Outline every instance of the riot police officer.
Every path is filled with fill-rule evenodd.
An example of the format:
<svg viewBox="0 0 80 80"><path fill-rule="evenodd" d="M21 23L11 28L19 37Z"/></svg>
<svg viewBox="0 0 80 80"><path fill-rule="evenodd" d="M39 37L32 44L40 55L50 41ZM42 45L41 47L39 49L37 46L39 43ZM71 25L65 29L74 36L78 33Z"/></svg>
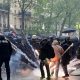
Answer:
<svg viewBox="0 0 80 80"><path fill-rule="evenodd" d="M10 68L9 63L12 52L12 48L11 44L8 40L7 41L3 35L0 35L0 80L2 80L1 73L1 67L4 62L5 64L6 71L7 79L8 80L10 80Z"/></svg>

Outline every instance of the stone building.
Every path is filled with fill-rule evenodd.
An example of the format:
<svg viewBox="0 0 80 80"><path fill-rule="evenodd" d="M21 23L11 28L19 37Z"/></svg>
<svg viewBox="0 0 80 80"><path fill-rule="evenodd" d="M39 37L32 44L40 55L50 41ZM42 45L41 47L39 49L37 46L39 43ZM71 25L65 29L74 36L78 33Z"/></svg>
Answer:
<svg viewBox="0 0 80 80"><path fill-rule="evenodd" d="M21 15L20 7L18 1L19 0L11 0L10 7L10 14L9 19L10 19L9 23L10 21L10 27L16 29L18 29L19 30L21 26L21 18L22 20ZM7 6L7 4L6 0L0 0L0 30L2 31L7 28L8 24L8 10L6 6ZM29 19L29 17L27 17L28 15L31 16L31 13L30 12L26 12L25 16L25 20L24 24L25 22L24 26L27 26L25 25L30 26L30 21L26 19Z"/></svg>
<svg viewBox="0 0 80 80"><path fill-rule="evenodd" d="M10 22L9 20L10 24L10 28L19 29L20 29L21 21L21 15L19 15L20 10L19 7L17 0L12 0L10 6L10 13L9 18ZM8 15L7 2L6 4L5 0L0 0L0 30L2 33L4 29L7 29L8 23ZM4 4L5 4L5 5L4 6Z"/></svg>

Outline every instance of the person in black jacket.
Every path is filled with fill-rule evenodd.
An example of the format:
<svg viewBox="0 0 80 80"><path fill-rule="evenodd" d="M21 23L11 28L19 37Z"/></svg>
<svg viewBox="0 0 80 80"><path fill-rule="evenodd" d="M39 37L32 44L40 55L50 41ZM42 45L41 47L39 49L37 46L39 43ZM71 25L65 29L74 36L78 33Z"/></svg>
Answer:
<svg viewBox="0 0 80 80"><path fill-rule="evenodd" d="M68 63L69 64L71 56L70 55L71 51L71 47L62 57L62 62L61 60L63 70L65 74L66 75L62 77L64 78L65 77L68 77L69 76L67 68ZM73 43L70 41L70 37L68 37L64 40L66 41L62 44L61 44L64 50L64 51Z"/></svg>
<svg viewBox="0 0 80 80"><path fill-rule="evenodd" d="M4 62L5 64L6 72L7 76L7 80L10 80L10 70L9 63L12 52L12 49L11 44L8 40L7 41L3 35L0 35L0 80L2 80L1 73L1 67Z"/></svg>
<svg viewBox="0 0 80 80"><path fill-rule="evenodd" d="M47 39L45 39L41 41L40 44L41 45L39 59L41 60L40 63L40 67L41 75L41 79L45 78L45 74L43 68L44 64L45 65L47 72L47 80L50 80L50 73L48 61L49 59L54 57L55 56L54 51L50 43L50 42L47 41Z"/></svg>

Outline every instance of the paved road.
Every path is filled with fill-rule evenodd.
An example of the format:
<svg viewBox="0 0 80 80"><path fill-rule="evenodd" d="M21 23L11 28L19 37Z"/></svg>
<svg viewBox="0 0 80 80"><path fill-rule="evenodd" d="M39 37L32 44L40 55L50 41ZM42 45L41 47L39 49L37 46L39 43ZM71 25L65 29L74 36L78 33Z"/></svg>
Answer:
<svg viewBox="0 0 80 80"><path fill-rule="evenodd" d="M26 70L21 73L20 73L13 75L15 76L11 75L11 80L40 80L40 74L39 69L36 69L32 71L28 70ZM58 80L80 80L80 76L71 76L68 78L64 78L66 79L60 77L64 74L62 72L62 75L59 71L59 76ZM6 80L6 74L5 73L1 76L3 76L3 80ZM54 77L54 75L51 79L51 80L55 80ZM46 80L45 78L44 80ZM27 71L27 72L26 73L26 71ZM60 76L60 74L61 74L61 75Z"/></svg>
<svg viewBox="0 0 80 80"><path fill-rule="evenodd" d="M12 75L11 73L11 80L40 80L40 73L39 68L32 70L28 69L24 70L20 70L18 74ZM60 66L59 72L59 76L58 80L80 80L80 68L78 69L75 68L74 65L80 63L80 60L78 60L74 59L76 60L70 62L70 65L68 65L69 72L72 70L74 70L71 74L69 78L64 78L66 79L62 78L61 78L64 74L62 68ZM2 77L3 75L3 80L6 80L6 76L4 72L3 74ZM53 75L51 78L51 80L55 80ZM75 75L77 76L72 76ZM77 61L77 62L76 63L76 61ZM45 68L44 67L44 69L45 69ZM46 80L46 79L45 78L45 80Z"/></svg>

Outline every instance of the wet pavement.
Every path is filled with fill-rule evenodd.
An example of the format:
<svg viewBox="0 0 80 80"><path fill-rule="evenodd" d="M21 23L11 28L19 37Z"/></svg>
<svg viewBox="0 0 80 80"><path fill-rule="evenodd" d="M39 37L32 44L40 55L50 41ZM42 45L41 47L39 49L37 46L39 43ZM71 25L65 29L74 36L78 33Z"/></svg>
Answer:
<svg viewBox="0 0 80 80"><path fill-rule="evenodd" d="M39 68L32 70L28 69L20 70L18 73L17 71L17 75L15 72L14 76L12 73L11 76L11 80L40 80L40 72ZM76 66L75 65L80 63L80 60L74 59L73 62L72 60L68 66L68 70L70 74L71 75L67 78L61 78L64 74L62 69L60 65L59 73L59 77L58 80L80 80L80 70L79 66L80 65ZM3 80L6 80L6 75L4 72L3 74L2 77L3 75ZM51 80L55 80L54 75L53 77L52 75ZM46 80L45 78L44 80ZM78 67L78 68L77 69L77 67Z"/></svg>
<svg viewBox="0 0 80 80"><path fill-rule="evenodd" d="M23 76L18 75L14 76L11 76L11 80L40 80L40 77L32 75L28 76ZM59 77L58 80L80 80L80 76L71 76L67 78L63 78ZM6 75L4 75L3 78L3 80L6 80ZM51 78L51 80L55 80L55 78ZM45 78L44 80L46 80Z"/></svg>
<svg viewBox="0 0 80 80"><path fill-rule="evenodd" d="M23 73L14 74L16 75L11 75L11 80L40 80L40 74L39 69L35 69L34 71L27 70L21 72ZM64 74L62 72L61 76L59 71L59 76L58 80L80 80L80 76L71 76L71 75L67 78L62 78L60 77ZM3 74L3 80L6 80L6 74ZM54 75L52 78L51 76L51 80L55 80ZM46 80L45 78L44 80ZM26 73L26 71L27 71L27 72Z"/></svg>

